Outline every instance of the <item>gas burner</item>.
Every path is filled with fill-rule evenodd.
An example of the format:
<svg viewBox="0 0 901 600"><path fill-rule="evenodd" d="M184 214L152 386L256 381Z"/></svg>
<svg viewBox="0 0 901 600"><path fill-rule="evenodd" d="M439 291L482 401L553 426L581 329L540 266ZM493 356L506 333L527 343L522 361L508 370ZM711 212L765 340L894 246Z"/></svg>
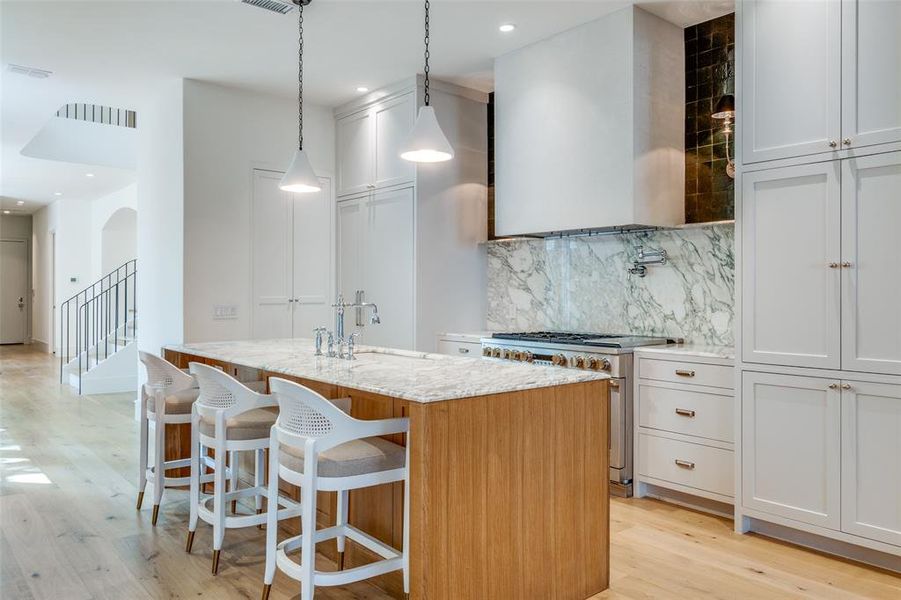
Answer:
<svg viewBox="0 0 901 600"><path fill-rule="evenodd" d="M649 336L638 336L625 334L591 333L557 332L540 331L533 332L494 333L492 337L498 339L527 342L538 342L552 344L568 344L597 347L618 348L628 348L647 345L654 345L670 343L677 341L672 339Z"/></svg>

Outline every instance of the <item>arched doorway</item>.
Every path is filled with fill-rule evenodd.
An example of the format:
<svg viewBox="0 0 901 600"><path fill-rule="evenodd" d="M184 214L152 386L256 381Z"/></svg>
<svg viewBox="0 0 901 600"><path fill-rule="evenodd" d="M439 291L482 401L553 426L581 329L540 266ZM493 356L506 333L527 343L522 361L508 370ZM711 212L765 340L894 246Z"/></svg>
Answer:
<svg viewBox="0 0 901 600"><path fill-rule="evenodd" d="M101 236L101 266L103 274L109 273L128 261L136 257L136 222L137 214L135 209L124 207L115 211L103 226Z"/></svg>

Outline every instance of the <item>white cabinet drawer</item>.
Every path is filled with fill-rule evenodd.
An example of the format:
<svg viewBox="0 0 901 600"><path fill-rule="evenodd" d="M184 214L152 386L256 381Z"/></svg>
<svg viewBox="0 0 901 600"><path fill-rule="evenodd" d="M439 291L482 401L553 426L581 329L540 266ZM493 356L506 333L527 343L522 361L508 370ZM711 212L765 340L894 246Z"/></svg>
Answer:
<svg viewBox="0 0 901 600"><path fill-rule="evenodd" d="M474 343L444 340L438 340L438 353L443 354L476 358L481 356L481 344Z"/></svg>
<svg viewBox="0 0 901 600"><path fill-rule="evenodd" d="M727 450L649 435L642 433L639 437L639 471L640 475L673 483L730 497L734 496L733 463L733 453Z"/></svg>
<svg viewBox="0 0 901 600"><path fill-rule="evenodd" d="M730 389L734 388L734 372L732 367L724 366L645 358L641 357L639 364L639 378L717 387Z"/></svg>
<svg viewBox="0 0 901 600"><path fill-rule="evenodd" d="M712 393L696 390L673 389L648 383L639 383L639 426L729 442L734 442L733 396Z"/></svg>

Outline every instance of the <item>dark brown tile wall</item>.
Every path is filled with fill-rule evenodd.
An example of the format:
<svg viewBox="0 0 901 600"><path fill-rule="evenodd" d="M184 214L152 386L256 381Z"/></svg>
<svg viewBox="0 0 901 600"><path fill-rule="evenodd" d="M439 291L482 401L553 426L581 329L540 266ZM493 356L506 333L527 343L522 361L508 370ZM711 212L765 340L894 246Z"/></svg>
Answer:
<svg viewBox="0 0 901 600"><path fill-rule="evenodd" d="M686 103L685 144L685 220L689 223L734 219L734 181L726 175L726 150L725 137L722 131L723 121L710 118L714 108L721 95L734 93L734 14L730 14L689 27L684 30L685 49ZM734 158L734 134L729 139L729 155Z"/></svg>

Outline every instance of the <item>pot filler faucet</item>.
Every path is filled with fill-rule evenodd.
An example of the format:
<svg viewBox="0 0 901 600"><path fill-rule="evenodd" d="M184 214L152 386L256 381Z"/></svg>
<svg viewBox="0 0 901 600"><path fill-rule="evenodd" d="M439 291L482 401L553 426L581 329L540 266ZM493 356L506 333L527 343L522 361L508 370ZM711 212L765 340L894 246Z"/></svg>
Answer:
<svg viewBox="0 0 901 600"><path fill-rule="evenodd" d="M375 303L358 300L354 302L345 302L342 293L338 293L335 303L331 305L335 310L335 325L334 334L323 327L319 327L313 330L315 336L315 355L322 356L322 337L325 333L329 340L327 356L343 358L347 360L353 360L354 338L360 336L359 332L355 332L346 338L344 324L345 308L368 308L372 311L369 322L374 325L381 323L378 311L378 307ZM339 348L337 354L333 348L336 343ZM345 352L345 345L348 351Z"/></svg>

